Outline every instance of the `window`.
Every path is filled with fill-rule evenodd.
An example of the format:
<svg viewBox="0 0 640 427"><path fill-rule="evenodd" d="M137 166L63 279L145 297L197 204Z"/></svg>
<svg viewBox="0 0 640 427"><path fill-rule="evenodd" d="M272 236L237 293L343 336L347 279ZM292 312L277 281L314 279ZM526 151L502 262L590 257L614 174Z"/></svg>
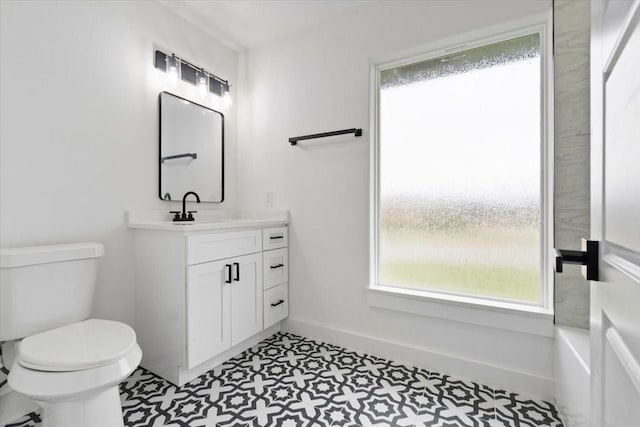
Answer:
<svg viewBox="0 0 640 427"><path fill-rule="evenodd" d="M532 305L544 305L545 294L542 265L544 241L544 178L544 136L543 71L540 33L536 32L415 62L378 68L378 131L376 157L377 188L376 192L375 269L376 285L467 296Z"/></svg>

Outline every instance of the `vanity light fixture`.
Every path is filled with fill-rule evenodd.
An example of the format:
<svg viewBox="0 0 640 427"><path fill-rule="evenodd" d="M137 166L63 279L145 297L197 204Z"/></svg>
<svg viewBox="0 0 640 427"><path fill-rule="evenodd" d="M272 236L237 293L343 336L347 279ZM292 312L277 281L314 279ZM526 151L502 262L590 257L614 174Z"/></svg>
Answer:
<svg viewBox="0 0 640 427"><path fill-rule="evenodd" d="M200 93L204 94L208 91L222 98L225 106L231 105L231 99L229 91L230 86L228 81L220 78L202 68L195 65L173 54L169 55L159 50L155 50L154 65L156 69L168 73L169 77L172 82L177 82L179 76L181 80L185 81L197 86Z"/></svg>

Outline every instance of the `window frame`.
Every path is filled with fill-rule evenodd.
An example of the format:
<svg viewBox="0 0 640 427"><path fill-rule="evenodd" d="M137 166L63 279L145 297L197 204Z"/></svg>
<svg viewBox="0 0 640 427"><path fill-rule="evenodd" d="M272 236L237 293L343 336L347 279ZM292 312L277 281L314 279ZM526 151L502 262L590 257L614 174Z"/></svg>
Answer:
<svg viewBox="0 0 640 427"><path fill-rule="evenodd" d="M401 52L391 57L371 59L371 91L370 188L370 267L368 289L369 305L440 317L449 317L446 309L443 315L434 314L433 304L441 302L450 306L463 306L475 310L489 307L491 312L539 314L541 318L553 318L553 272L551 259L553 238L553 100L552 18L551 12L512 22L507 25L489 27L478 31L447 39L407 52ZM540 304L509 302L479 296L452 294L430 290L421 290L381 285L378 281L379 242L380 172L380 75L382 71L527 35L536 33L540 36L541 132L541 175L540 186L541 204L540 257L541 261L540 280ZM398 303L398 298L405 299L413 309L404 310ZM416 301L422 300L425 312L420 313L421 309L416 309ZM451 318L456 319L458 314L453 310Z"/></svg>

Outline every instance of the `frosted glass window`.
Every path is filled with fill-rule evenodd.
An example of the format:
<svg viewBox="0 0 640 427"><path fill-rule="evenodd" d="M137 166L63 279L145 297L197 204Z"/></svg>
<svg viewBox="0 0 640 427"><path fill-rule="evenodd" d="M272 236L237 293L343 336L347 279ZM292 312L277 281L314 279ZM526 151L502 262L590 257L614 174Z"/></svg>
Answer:
<svg viewBox="0 0 640 427"><path fill-rule="evenodd" d="M379 166L378 283L383 285L467 295L535 304L541 304L541 56L539 34L533 34L428 60L381 71L379 91Z"/></svg>

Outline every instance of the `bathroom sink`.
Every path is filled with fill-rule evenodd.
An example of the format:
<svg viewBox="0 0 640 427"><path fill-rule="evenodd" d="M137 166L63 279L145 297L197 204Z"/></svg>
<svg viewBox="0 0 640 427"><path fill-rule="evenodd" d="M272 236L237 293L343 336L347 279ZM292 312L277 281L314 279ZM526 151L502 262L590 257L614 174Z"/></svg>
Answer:
<svg viewBox="0 0 640 427"><path fill-rule="evenodd" d="M288 213L275 214L266 215L262 217L255 217L231 218L228 216L225 218L215 218L219 215L223 217L224 213L212 212L203 211L195 215L195 221L181 221L175 222L167 217L166 211L141 211L141 213L128 213L128 227L135 228L161 230L180 232L197 232L211 230L213 231L218 230L232 229L242 227L268 227L277 226L289 223Z"/></svg>
<svg viewBox="0 0 640 427"><path fill-rule="evenodd" d="M171 221L172 224L183 225L198 225L211 224L215 224L227 222L237 221L239 220L229 219L217 219L213 220L200 220L181 222L175 222Z"/></svg>
<svg viewBox="0 0 640 427"><path fill-rule="evenodd" d="M235 219L205 219L201 220L197 219L194 221L177 222L169 221L164 222L165 225L171 228L175 227L178 228L182 228L183 225L191 229L195 228L200 229L206 229L210 228L214 229L219 228L225 228L236 225L249 225L257 221L253 219Z"/></svg>
<svg viewBox="0 0 640 427"><path fill-rule="evenodd" d="M233 222L238 221L243 221L236 219L203 219L201 220L196 218L195 221L163 221L162 224L171 225L176 225L180 226L185 225L213 225L217 224Z"/></svg>

